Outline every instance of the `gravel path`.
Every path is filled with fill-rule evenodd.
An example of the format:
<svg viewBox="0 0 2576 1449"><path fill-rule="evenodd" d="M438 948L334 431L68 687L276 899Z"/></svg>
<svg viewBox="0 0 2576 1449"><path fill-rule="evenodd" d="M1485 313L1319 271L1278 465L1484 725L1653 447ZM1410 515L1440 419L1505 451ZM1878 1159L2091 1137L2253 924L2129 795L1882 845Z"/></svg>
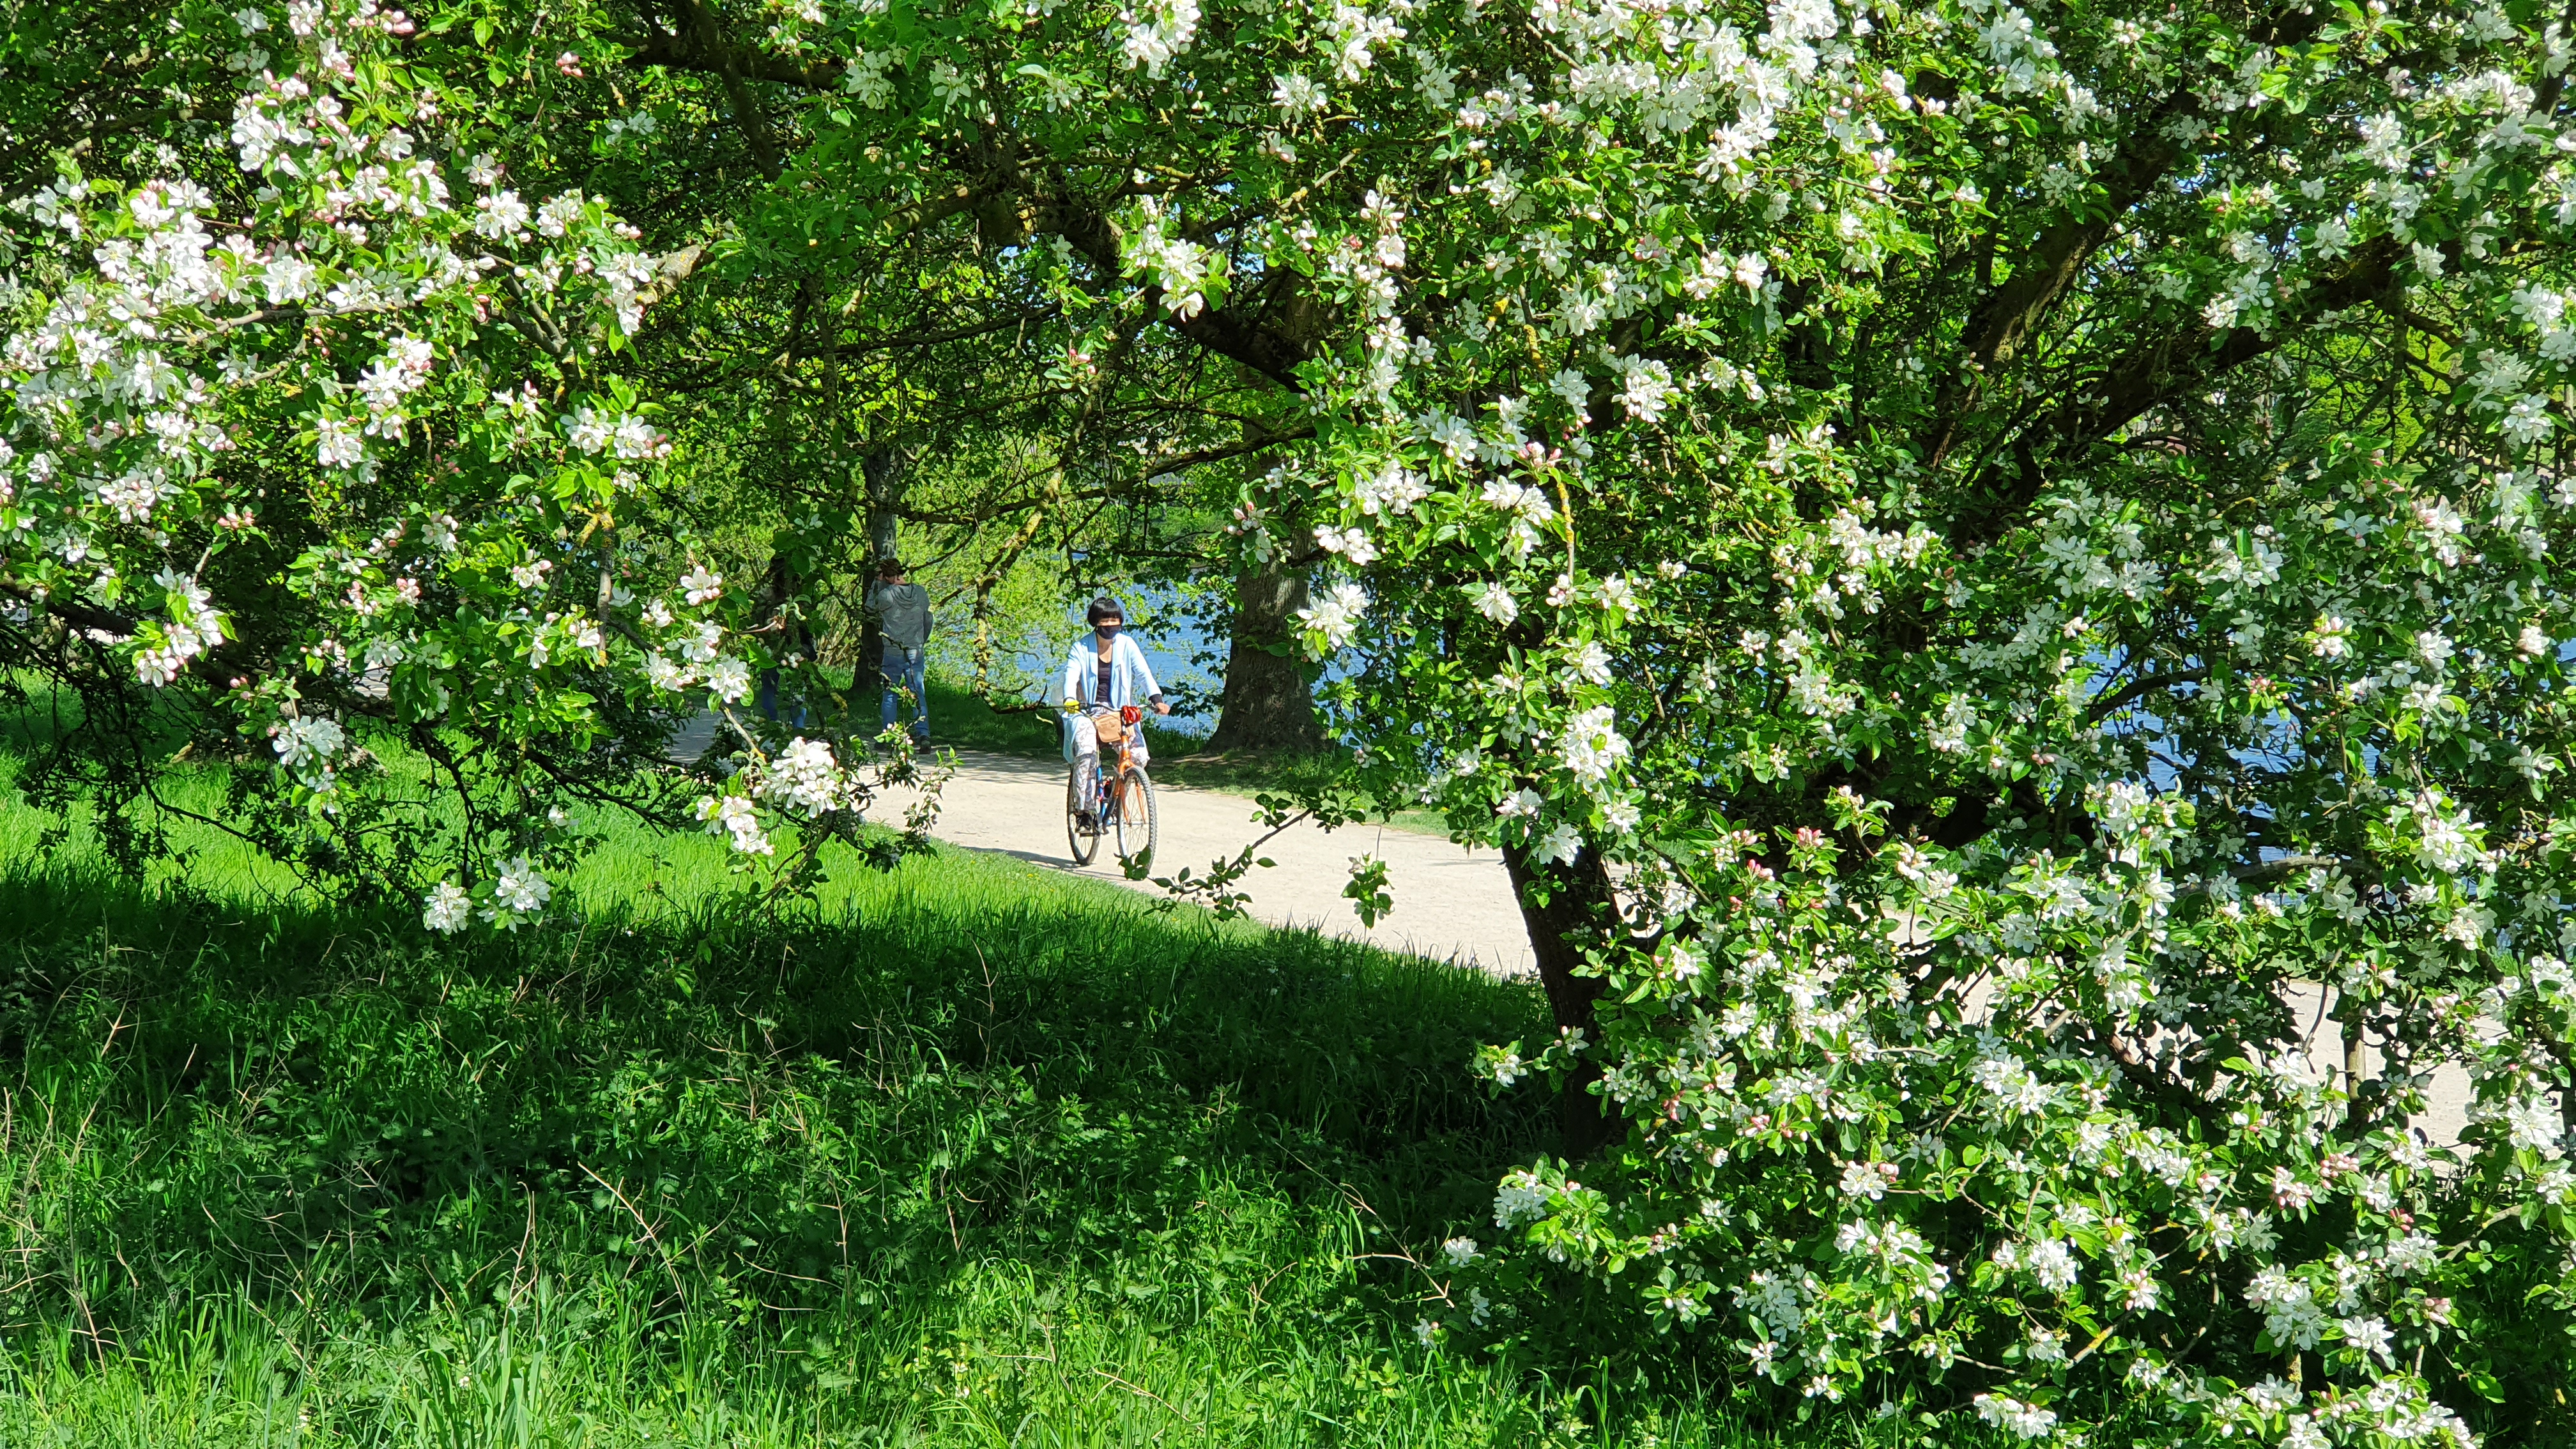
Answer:
<svg viewBox="0 0 2576 1449"><path fill-rule="evenodd" d="M1362 825L1327 833L1310 822L1292 826L1260 850L1275 866L1255 869L1235 888L1251 896L1250 912L1273 925L1302 927L1511 975L1533 970L1527 937L1499 857L1416 832ZM1088 869L1072 865L1064 825L1066 764L961 750L957 772L944 791L935 835L953 845L1008 854L1041 865L1129 886L1106 843ZM1156 784L1161 818L1154 873L1168 876L1185 865L1202 873L1216 860L1230 859L1262 833L1252 801L1236 795ZM1363 926L1342 891L1352 857L1373 853L1387 862L1395 910L1372 928ZM894 821L912 800L908 792L893 792L875 814ZM1160 895L1148 881L1132 887Z"/></svg>

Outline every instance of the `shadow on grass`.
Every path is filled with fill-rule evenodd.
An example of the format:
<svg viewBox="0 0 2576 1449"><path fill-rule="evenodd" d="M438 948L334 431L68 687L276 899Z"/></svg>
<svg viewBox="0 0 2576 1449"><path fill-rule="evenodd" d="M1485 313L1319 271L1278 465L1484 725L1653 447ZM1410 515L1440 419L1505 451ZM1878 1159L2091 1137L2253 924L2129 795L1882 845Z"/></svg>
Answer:
<svg viewBox="0 0 2576 1449"><path fill-rule="evenodd" d="M1522 1035L1542 1018L1530 989L1325 938L1159 915L1112 888L1051 882L1012 864L942 853L854 891L837 920L770 920L733 906L439 942L407 918L260 911L33 868L0 878L0 1161L12 1273L0 1296L20 1375L142 1363L169 1379L256 1320L279 1347L272 1366L381 1434L496 1373L472 1364L544 1341L547 1374L581 1360L580 1403L632 1407L686 1378L741 1410L745 1391L795 1424L913 1422L948 1439L960 1392L1066 1424L1103 1411L1237 1430L1345 1411L1450 1384L1415 1432L1326 1437L1333 1442L1514 1442L1542 1411L1511 1371L1424 1360L1405 1328L1441 1313L1434 1276L1401 1260L1488 1216L1497 1176L1553 1145L1547 1100L1529 1084L1497 1098L1463 1070L1475 1044Z"/></svg>
<svg viewBox="0 0 2576 1449"><path fill-rule="evenodd" d="M1015 900L981 891L984 864L947 857L919 865L853 923L769 922L720 905L664 921L598 921L447 945L398 920L261 913L53 877L0 879L6 970L0 1049L15 1070L20 1153L52 1147L118 1169L59 1201L93 1251L126 1264L82 1292L88 1311L120 1319L176 1290L308 1280L326 1258L355 1303L464 1287L414 1280L425 1248L486 1278L553 1209L574 1241L640 1216L652 1239L617 1256L662 1276L775 1274L765 1302L792 1307L851 1280L912 1284L907 1263L997 1251L1054 1270L1173 1223L1211 1171L1257 1170L1311 1202L1365 1198L1393 1231L1417 1235L1478 1215L1500 1171L1546 1146L1546 1112L1529 1090L1493 1099L1463 1071L1476 1043L1520 1035L1539 1021L1528 990L1302 932L1229 932L1083 895ZM53 1131L29 1135L35 1105L52 1109Z"/></svg>

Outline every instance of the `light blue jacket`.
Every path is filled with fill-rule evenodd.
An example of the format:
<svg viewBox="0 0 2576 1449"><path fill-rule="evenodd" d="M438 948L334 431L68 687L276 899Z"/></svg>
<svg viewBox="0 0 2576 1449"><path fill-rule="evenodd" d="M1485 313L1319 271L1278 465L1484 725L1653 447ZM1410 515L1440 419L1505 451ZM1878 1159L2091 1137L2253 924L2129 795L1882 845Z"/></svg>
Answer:
<svg viewBox="0 0 2576 1449"><path fill-rule="evenodd" d="M1113 640L1111 662L1113 667L1112 694L1108 700L1097 699L1098 659L1094 636L1086 633L1070 649L1060 698L1076 699L1087 707L1100 705L1119 706L1142 704L1161 690L1135 640L1122 632Z"/></svg>
<svg viewBox="0 0 2576 1449"><path fill-rule="evenodd" d="M1124 631L1115 638L1111 651L1112 683L1110 699L1098 700L1098 660L1095 636L1087 633L1075 641L1069 655L1059 700L1069 698L1079 701L1086 710L1103 704L1113 707L1142 703L1161 691L1141 650ZM1076 754L1068 721L1062 732L1063 757L1070 762Z"/></svg>

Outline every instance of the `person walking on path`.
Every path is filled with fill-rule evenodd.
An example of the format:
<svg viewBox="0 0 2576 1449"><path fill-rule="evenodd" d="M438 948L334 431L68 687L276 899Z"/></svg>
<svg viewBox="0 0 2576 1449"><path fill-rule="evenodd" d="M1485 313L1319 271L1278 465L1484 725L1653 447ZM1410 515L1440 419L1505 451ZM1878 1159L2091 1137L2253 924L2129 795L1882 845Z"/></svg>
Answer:
<svg viewBox="0 0 2576 1449"><path fill-rule="evenodd" d="M926 649L934 624L928 592L924 587L907 581L905 568L899 558L888 557L879 564L879 581L869 592L868 605L877 618L883 641L881 723L889 728L899 720L902 696L907 693L915 706L911 732L916 745L928 745L928 718L926 688Z"/></svg>
<svg viewBox="0 0 2576 1449"><path fill-rule="evenodd" d="M1067 759L1096 764L1099 747L1095 719L1129 705L1149 705L1159 715L1171 713L1139 645L1123 632L1123 608L1115 598L1104 594L1093 602L1086 614L1093 633L1075 641L1067 659L1063 696ZM1142 765L1149 759L1141 729L1132 735L1135 764Z"/></svg>
<svg viewBox="0 0 2576 1449"><path fill-rule="evenodd" d="M756 631L774 636L773 651L793 661L811 658L812 637L800 618L784 604L796 591L785 556L774 557L766 588L772 614L771 622ZM757 707L762 716L774 722L781 719L780 701L781 669L775 665L760 672ZM808 710L801 698L793 702L791 727L802 730L808 722Z"/></svg>

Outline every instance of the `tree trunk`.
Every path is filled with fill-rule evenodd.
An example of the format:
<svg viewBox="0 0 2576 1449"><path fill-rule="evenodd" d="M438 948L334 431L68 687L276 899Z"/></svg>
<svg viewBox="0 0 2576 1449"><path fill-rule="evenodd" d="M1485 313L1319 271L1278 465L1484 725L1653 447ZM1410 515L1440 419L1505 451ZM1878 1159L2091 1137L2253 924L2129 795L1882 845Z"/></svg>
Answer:
<svg viewBox="0 0 2576 1449"><path fill-rule="evenodd" d="M1612 1126L1604 1101L1590 1090L1600 1079L1601 1036L1595 1009L1604 984L1601 978L1577 975L1586 944L1610 938L1620 924L1607 872L1596 853L1587 849L1572 867L1541 867L1523 848L1505 847L1501 853L1529 935L1542 983L1557 1027L1581 1029L1589 1044L1566 1083L1560 1105L1564 1148L1569 1159L1581 1161L1608 1141Z"/></svg>
<svg viewBox="0 0 2576 1449"><path fill-rule="evenodd" d="M867 554L861 585L859 655L853 678L854 694L864 698L880 674L883 649L881 625L875 611L864 604L877 582L877 565L885 558L898 556L898 508L907 482L909 453L891 446L877 446L865 452L859 462L866 507Z"/></svg>
<svg viewBox="0 0 2576 1449"><path fill-rule="evenodd" d="M1293 630L1293 614L1307 602L1304 576L1281 566L1237 577L1237 600L1218 723L1206 746L1207 751L1318 751L1324 744Z"/></svg>

